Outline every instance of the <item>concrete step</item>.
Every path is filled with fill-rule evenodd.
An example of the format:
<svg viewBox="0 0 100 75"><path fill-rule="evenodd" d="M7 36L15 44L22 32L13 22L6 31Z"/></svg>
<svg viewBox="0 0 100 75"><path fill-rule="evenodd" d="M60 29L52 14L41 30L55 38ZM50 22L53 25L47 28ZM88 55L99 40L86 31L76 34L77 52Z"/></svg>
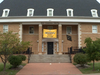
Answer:
<svg viewBox="0 0 100 75"><path fill-rule="evenodd" d="M68 55L31 55L30 60L29 62L32 63L69 63L70 62L69 57Z"/></svg>

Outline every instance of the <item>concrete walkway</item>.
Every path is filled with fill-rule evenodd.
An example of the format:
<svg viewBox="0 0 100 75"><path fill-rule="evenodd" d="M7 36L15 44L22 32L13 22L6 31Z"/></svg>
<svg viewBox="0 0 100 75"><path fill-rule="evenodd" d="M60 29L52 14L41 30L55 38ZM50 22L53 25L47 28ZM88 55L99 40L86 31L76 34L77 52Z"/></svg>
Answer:
<svg viewBox="0 0 100 75"><path fill-rule="evenodd" d="M69 63L30 63L26 65L23 69L19 71L16 75L65 75L72 74L77 75L78 74L82 74L73 64Z"/></svg>

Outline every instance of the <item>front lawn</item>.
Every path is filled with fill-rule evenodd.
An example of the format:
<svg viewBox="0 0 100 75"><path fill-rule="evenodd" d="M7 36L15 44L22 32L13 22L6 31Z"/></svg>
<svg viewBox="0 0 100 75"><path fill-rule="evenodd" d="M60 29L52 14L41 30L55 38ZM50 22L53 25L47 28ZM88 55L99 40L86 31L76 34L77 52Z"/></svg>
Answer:
<svg viewBox="0 0 100 75"><path fill-rule="evenodd" d="M91 67L87 68L78 69L84 74L88 74L93 73L100 73L100 63L95 63L95 71L93 71L93 63L91 63L87 64Z"/></svg>
<svg viewBox="0 0 100 75"><path fill-rule="evenodd" d="M3 63L0 63L0 75L16 75L16 73L21 69L10 69L8 68L13 67L8 63L7 62L6 68L6 72L3 71ZM21 64L24 66L25 66L25 64Z"/></svg>

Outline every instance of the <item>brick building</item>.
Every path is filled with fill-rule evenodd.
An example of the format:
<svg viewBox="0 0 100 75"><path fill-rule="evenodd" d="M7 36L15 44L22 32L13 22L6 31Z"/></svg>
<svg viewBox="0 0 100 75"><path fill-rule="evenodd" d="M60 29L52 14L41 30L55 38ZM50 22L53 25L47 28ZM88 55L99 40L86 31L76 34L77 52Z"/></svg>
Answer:
<svg viewBox="0 0 100 75"><path fill-rule="evenodd" d="M0 5L0 31L3 32L12 31L15 33L19 33L20 42L21 41L32 41L32 52L34 52L34 54L61 54L65 52L67 53L69 47L79 47L77 48L83 47L85 46L84 41L86 37L91 37L94 41L96 38L100 38L100 4L95 0L4 0ZM51 30L56 29L57 31L56 38L44 38L43 35L43 30L45 29Z"/></svg>

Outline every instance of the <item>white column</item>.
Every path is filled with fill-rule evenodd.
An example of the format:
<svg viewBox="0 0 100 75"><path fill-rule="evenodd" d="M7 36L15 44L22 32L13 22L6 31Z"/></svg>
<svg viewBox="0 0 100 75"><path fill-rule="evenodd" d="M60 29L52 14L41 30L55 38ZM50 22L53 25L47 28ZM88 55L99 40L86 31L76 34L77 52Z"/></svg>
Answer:
<svg viewBox="0 0 100 75"><path fill-rule="evenodd" d="M78 28L78 48L82 47L81 46L81 25L79 23Z"/></svg>
<svg viewBox="0 0 100 75"><path fill-rule="evenodd" d="M23 32L22 24L20 24L19 27L19 33L20 43L22 40L22 30Z"/></svg>

